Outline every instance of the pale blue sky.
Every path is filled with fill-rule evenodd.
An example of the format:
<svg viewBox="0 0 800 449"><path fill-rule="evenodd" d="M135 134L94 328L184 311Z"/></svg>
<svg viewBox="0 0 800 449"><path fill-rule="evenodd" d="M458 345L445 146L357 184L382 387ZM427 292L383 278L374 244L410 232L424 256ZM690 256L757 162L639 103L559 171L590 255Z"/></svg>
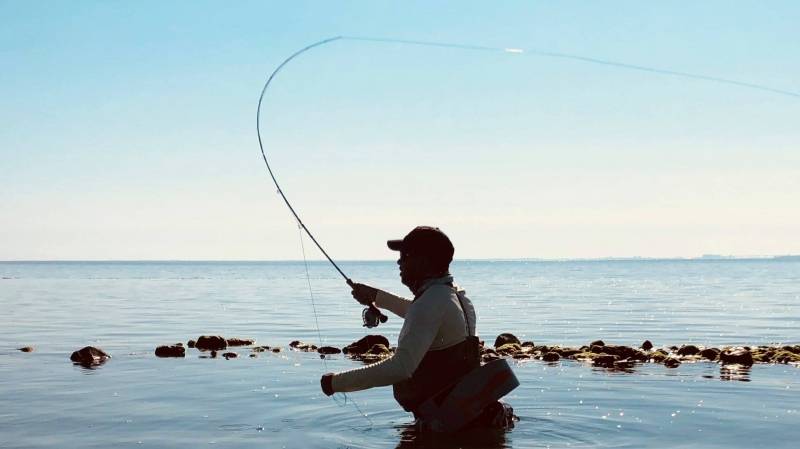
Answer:
<svg viewBox="0 0 800 449"><path fill-rule="evenodd" d="M414 2L40 2L0 1L0 180L0 259L297 259L300 255L297 229L267 176L255 138L255 106L265 78L286 56L309 43L335 35L371 36L547 50L750 82L800 92L800 4L793 1L747 2ZM268 93L263 113L265 144L280 183L305 221L335 259L391 259L383 241L403 235L416 224L437 224L452 236L460 258L553 258L623 256L672 257L714 253L742 255L800 253L800 99L720 84L535 56L343 41L311 51L286 67Z"/></svg>

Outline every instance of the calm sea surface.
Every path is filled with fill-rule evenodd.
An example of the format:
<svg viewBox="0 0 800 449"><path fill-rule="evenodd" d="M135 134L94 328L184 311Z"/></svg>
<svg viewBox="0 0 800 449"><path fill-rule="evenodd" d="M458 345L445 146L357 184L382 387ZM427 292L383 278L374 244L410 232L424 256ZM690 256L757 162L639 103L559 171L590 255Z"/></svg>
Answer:
<svg viewBox="0 0 800 449"><path fill-rule="evenodd" d="M0 447L129 448L282 448L507 447L797 448L800 443L800 368L786 365L757 365L745 372L726 372L714 363L683 364L675 370L648 364L630 373L611 372L568 361L549 365L535 360L513 364L522 385L507 398L521 419L514 431L498 435L469 435L457 440L433 440L409 432L410 416L397 406L388 387L331 399L320 394L319 375L360 366L338 355L323 361L315 354L285 350L291 339L319 343L303 262L209 262L22 263L0 262ZM455 262L452 272L477 307L479 334L490 343L499 332L510 332L539 344L585 344L594 339L637 346L647 338L657 346L690 343L705 345L800 344L800 262L772 260L699 260L695 261ZM309 271L323 343L341 347L368 333L361 325L360 309L339 276L327 263L313 262ZM239 349L239 359L206 359L190 348L185 359L157 359L152 353L156 346L195 338L202 334L255 338L259 344L284 346L284 352L248 358L249 350ZM394 262L350 262L341 266L354 279L405 295ZM100 346L114 357L94 371L71 365L69 353L86 345ZM402 321L393 316L375 330L395 342ZM28 355L15 349L29 344L37 349Z"/></svg>

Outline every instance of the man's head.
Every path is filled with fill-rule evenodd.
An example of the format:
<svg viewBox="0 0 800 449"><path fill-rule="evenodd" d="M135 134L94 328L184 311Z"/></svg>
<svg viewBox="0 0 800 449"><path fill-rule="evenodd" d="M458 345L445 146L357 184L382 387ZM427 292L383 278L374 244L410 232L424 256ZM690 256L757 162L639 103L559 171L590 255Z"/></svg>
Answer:
<svg viewBox="0 0 800 449"><path fill-rule="evenodd" d="M425 280L446 275L449 270L449 265L453 258L454 248L448 237L439 228L427 226L417 226L401 240L390 240L386 243L390 249L401 253L397 262L400 268L401 281L414 292Z"/></svg>

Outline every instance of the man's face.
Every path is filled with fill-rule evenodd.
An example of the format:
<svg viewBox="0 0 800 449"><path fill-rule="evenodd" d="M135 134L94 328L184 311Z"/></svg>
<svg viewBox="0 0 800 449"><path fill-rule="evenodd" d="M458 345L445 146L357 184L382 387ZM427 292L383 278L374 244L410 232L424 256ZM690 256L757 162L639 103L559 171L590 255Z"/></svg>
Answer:
<svg viewBox="0 0 800 449"><path fill-rule="evenodd" d="M423 281L426 274L428 264L426 259L412 254L405 251L401 251L397 263L399 267L401 282L413 291L419 282Z"/></svg>

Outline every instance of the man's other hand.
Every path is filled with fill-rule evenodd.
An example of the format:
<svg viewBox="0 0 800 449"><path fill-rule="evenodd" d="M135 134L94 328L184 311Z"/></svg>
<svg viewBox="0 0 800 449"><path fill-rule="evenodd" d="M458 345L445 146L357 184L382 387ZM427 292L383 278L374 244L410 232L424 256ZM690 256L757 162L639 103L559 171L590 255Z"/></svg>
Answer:
<svg viewBox="0 0 800 449"><path fill-rule="evenodd" d="M352 288L352 295L360 304L364 305L368 305L372 304L375 300L377 295L378 290L377 289L367 285L358 283L351 283L350 285Z"/></svg>
<svg viewBox="0 0 800 449"><path fill-rule="evenodd" d="M320 381L322 390L325 395L330 396L334 393L333 389L332 384L333 373L327 373L322 376Z"/></svg>

